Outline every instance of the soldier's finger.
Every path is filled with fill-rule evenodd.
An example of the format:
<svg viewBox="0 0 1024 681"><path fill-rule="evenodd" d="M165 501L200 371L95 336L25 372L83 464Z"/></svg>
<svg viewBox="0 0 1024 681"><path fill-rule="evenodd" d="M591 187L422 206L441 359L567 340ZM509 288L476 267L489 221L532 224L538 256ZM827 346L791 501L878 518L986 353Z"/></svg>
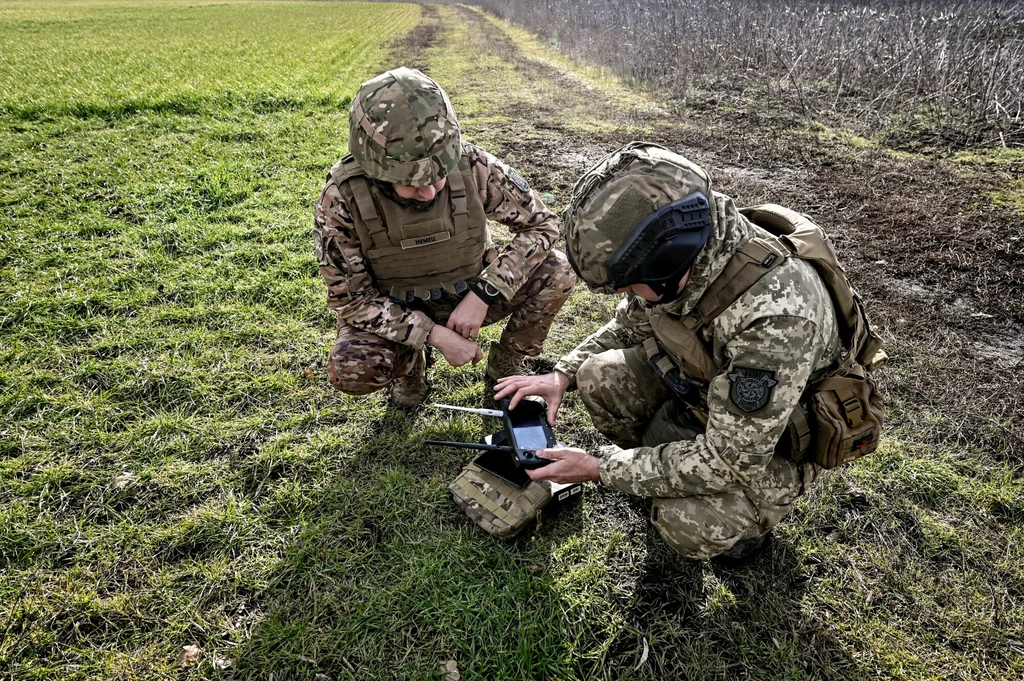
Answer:
<svg viewBox="0 0 1024 681"><path fill-rule="evenodd" d="M511 399L509 406L509 410L513 410L520 401L525 397L530 394L523 388L521 387L516 389L515 395Z"/></svg>
<svg viewBox="0 0 1024 681"><path fill-rule="evenodd" d="M494 399L501 399L515 391L517 389L513 386L507 386L495 385L494 390L496 391Z"/></svg>
<svg viewBox="0 0 1024 681"><path fill-rule="evenodd" d="M473 361L474 366L483 359L483 355L482 351L478 345L476 349Z"/></svg>
<svg viewBox="0 0 1024 681"><path fill-rule="evenodd" d="M549 424L553 427L555 426L557 414L561 402L560 398L551 397L549 401L547 412L547 417Z"/></svg>
<svg viewBox="0 0 1024 681"><path fill-rule="evenodd" d="M561 448L553 448L549 449L538 450L536 453L537 457L555 461L563 460L568 455L568 450Z"/></svg>

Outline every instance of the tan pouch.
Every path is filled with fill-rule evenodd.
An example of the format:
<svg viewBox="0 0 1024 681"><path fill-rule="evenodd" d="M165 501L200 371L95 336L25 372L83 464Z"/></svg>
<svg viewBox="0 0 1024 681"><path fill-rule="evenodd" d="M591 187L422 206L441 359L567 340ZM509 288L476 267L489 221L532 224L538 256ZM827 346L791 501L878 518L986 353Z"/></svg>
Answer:
<svg viewBox="0 0 1024 681"><path fill-rule="evenodd" d="M878 447L884 416L884 412L873 382L864 372L860 371L851 375L833 376L825 378L815 386L810 405L815 420L815 434L812 453L815 463L827 469L834 468L855 460L874 451Z"/></svg>
<svg viewBox="0 0 1024 681"><path fill-rule="evenodd" d="M523 529L551 499L551 489L548 481L532 481L521 489L470 462L449 486L456 504L479 526L491 535L503 538L513 537Z"/></svg>

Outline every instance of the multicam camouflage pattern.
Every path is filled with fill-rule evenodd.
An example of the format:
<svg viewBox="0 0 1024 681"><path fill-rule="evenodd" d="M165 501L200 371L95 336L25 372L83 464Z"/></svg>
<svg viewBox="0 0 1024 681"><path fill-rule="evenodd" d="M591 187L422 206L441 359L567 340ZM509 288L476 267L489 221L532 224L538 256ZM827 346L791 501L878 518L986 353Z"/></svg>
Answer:
<svg viewBox="0 0 1024 681"><path fill-rule="evenodd" d="M371 178L407 186L425 186L437 183L455 168L462 154L461 135L457 119L447 94L437 83L419 71L402 67L380 75L364 83L353 100L350 110L349 148L358 163Z"/></svg>
<svg viewBox="0 0 1024 681"><path fill-rule="evenodd" d="M465 143L464 148L470 160L475 185L489 218L508 226L513 235L511 243L500 253L491 252L479 279L494 286L506 300L495 319L513 315L505 329L515 339L506 347L526 355L537 355L555 313L576 279L563 254L550 259L558 228L558 217L546 208L535 191L523 192L508 178L507 166L479 147ZM392 299L377 287L368 261L364 253L349 210L334 183L328 183L317 201L313 237L321 275L327 285L328 303L348 325L391 342L415 348L422 348L435 322L447 320L447 313L437 317L434 310L414 310ZM530 330L532 324L543 330L542 334ZM526 305L521 313L512 315L513 310Z"/></svg>
<svg viewBox="0 0 1024 681"><path fill-rule="evenodd" d="M652 212L695 191L711 196L709 176L703 170L686 159L657 145L634 142L612 153L591 169L576 183L572 197L563 215L563 232L568 250L582 279L593 292L614 293L607 266L612 256L640 220Z"/></svg>
<svg viewBox="0 0 1024 681"><path fill-rule="evenodd" d="M423 398L426 398L426 384L427 354L425 349L412 348L355 328L339 317L337 325L337 337L329 357L327 368L329 379L332 385L343 392L356 395L366 395L386 387L394 382L402 384L396 397L402 403L416 404L421 402L412 401L418 385L422 385Z"/></svg>
<svg viewBox="0 0 1024 681"><path fill-rule="evenodd" d="M499 342L492 343L486 370L495 380L521 365L523 358L540 355L544 341L557 313L570 295L575 283L575 277L564 254L552 249L512 299L490 305L484 321L485 327L508 317ZM400 344L369 332L361 331L339 316L338 335L328 365L328 372L333 385L344 392L352 394L367 394L386 387L394 380L402 380L393 387L395 403L418 404L412 396L419 390L426 396L425 363L409 359L423 355L422 350ZM409 372L419 367L421 379L417 379Z"/></svg>
<svg viewBox="0 0 1024 681"><path fill-rule="evenodd" d="M647 364L642 342L656 334L651 317L662 315L661 330L666 329L665 320L684 320L742 243L767 234L741 216L730 199L705 188L715 201L715 220L710 238L694 265L680 297L664 304L650 305L630 294L618 305L614 318L555 366L573 380L597 427L622 449L604 452L600 465L601 481L622 491L655 498L652 518L667 541L683 554L701 559L719 554L739 540L763 534L781 518L818 472L814 464L796 465L773 453L787 422L812 373L832 365L840 352L834 312L828 292L809 264L792 257L758 281L706 328L704 339L719 370L707 389L706 426L664 406L675 401L668 387ZM732 401L730 375L739 366L770 373L776 382L764 406L748 413ZM685 196L690 183L677 192Z"/></svg>
<svg viewBox="0 0 1024 681"><path fill-rule="evenodd" d="M471 463L465 467L460 475L448 486L456 503L479 526L490 534L502 538L510 538L519 533L551 499L551 485L546 481L532 481L522 488L516 486Z"/></svg>

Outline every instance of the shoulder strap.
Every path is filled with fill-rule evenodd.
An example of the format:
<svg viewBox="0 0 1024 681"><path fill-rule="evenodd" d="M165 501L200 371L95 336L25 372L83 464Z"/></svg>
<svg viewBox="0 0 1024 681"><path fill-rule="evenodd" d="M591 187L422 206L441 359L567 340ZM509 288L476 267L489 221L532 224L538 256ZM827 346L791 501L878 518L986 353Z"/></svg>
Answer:
<svg viewBox="0 0 1024 681"><path fill-rule="evenodd" d="M789 254L786 248L776 241L757 237L742 245L731 258L722 272L707 289L695 306L690 316L684 322L688 328L695 330L704 327L731 305L764 276L785 261Z"/></svg>
<svg viewBox="0 0 1024 681"><path fill-rule="evenodd" d="M468 228L469 214L467 203L467 196L466 179L464 174L468 174L468 156L464 153L457 168L446 176L448 180L449 198L451 204L455 229L458 234L466 232Z"/></svg>
<svg viewBox="0 0 1024 681"><path fill-rule="evenodd" d="M364 171L358 165L352 155L346 155L331 170L329 179L339 187L343 192L351 195L360 218L364 224L374 247L383 248L390 246L390 241L375 202L373 200L369 183ZM349 192L344 192L343 187L347 187Z"/></svg>

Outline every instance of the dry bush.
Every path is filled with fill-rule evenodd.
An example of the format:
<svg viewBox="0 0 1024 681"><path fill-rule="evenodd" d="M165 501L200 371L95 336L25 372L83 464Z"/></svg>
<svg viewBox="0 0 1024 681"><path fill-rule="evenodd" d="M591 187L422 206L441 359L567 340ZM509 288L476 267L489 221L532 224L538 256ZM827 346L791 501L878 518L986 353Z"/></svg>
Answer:
<svg viewBox="0 0 1024 681"><path fill-rule="evenodd" d="M712 3L689 0L503 0L474 0L481 7L547 36L569 53L607 65L622 75L679 89L702 87L743 91L749 95L796 104L808 117L823 112L851 113L876 128L905 127L944 136L950 143L1024 144L1024 6L1005 0L866 1L728 0Z"/></svg>

